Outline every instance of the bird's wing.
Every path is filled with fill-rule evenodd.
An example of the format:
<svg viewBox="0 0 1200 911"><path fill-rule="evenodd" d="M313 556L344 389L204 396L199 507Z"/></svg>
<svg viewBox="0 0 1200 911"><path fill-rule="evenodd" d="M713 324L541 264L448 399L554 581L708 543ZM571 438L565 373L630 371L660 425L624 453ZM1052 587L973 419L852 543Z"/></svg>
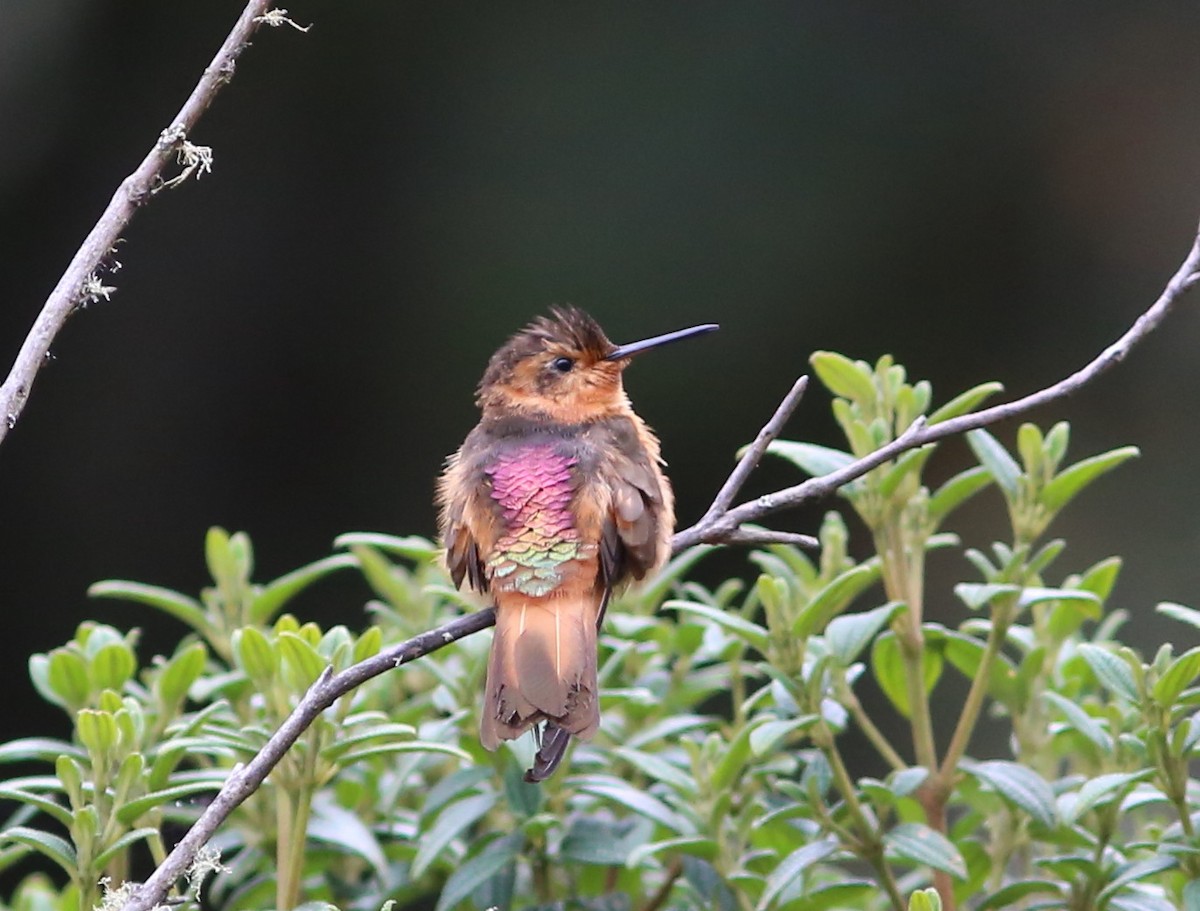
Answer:
<svg viewBox="0 0 1200 911"><path fill-rule="evenodd" d="M642 458L623 458L610 464L605 476L610 492L610 507L603 521L599 551L601 579L604 586L604 594L598 619L602 621L612 590L631 578L641 580L665 558L663 538L670 533L670 529L663 530L662 523L671 522L669 509L663 510L664 501L669 495L649 459L644 454Z"/></svg>
<svg viewBox="0 0 1200 911"><path fill-rule="evenodd" d="M484 594L489 587L480 553L480 545L473 530L477 526L476 515L480 509L478 487L478 480L472 477L477 471L460 451L449 459L438 486L438 501L440 506L439 527L445 551L446 565L456 586L461 587L465 578L474 590Z"/></svg>

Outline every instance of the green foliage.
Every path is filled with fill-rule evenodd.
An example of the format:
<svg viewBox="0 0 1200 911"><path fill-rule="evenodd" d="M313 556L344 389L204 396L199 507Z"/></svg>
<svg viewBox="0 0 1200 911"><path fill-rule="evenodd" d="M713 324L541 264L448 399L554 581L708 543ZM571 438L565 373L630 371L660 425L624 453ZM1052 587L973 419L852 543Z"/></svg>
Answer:
<svg viewBox="0 0 1200 911"><path fill-rule="evenodd" d="M840 491L875 546L862 560L851 556L846 515L830 511L821 527L818 557L778 544L751 553L754 581L729 580L712 591L685 578L707 547L683 553L650 585L615 602L601 638L602 730L593 742L574 747L564 772L538 787L522 781L534 748L520 740L487 754L476 737L488 637L471 636L361 687L329 707L213 841L223 863L205 897L218 908L379 907L574 909L773 911L812 909L1060 908L1141 911L1200 906L1199 789L1188 772L1200 739L1200 649L1162 648L1149 662L1115 638L1123 615L1105 610L1121 565L1115 557L1075 573L1051 574L1066 545L1041 537L1079 492L1135 453L1131 447L1066 464L1067 426L1046 432L1023 425L1013 452L986 431L969 435L978 464L931 488L923 477L937 446L926 446L884 463ZM141 661L136 636L89 620L66 645L29 660L34 687L74 725L70 740L29 738L0 746L0 762L39 765L42 772L0 782L0 797L11 810L0 834L0 870L36 853L63 872L58 881L30 873L6 900L17 909L91 909L101 898L101 880L122 883L138 863L161 860L173 832L194 819L234 766L252 757L326 667L338 670L435 625L474 602L448 584L429 540L345 534L333 554L268 583L255 583L250 539L214 528L204 550L213 583L197 597L133 582L98 582L92 594L136 601L182 622L186 630L172 656ZM873 366L822 351L812 358L847 440L846 450L778 440L769 451L813 475L839 468L896 438L919 415L934 423L974 410L1000 387L984 383L931 412L932 390L885 357ZM325 629L285 612L296 594L332 571L356 570L372 593L363 630ZM986 549L963 548L943 527L958 507L993 484L1008 511L1012 539ZM927 555L938 547L962 550L961 578L935 580L962 605L956 626L926 620ZM935 731L929 702L947 675L963 677L969 689L945 731ZM1008 755L971 758L966 748L981 723L1009 733ZM873 749L882 778L868 777L844 752L849 728ZM886 701L868 710L857 694L869 673ZM1199 628L1200 611L1162 604L1161 612ZM880 728L899 719L907 734L894 744Z"/></svg>

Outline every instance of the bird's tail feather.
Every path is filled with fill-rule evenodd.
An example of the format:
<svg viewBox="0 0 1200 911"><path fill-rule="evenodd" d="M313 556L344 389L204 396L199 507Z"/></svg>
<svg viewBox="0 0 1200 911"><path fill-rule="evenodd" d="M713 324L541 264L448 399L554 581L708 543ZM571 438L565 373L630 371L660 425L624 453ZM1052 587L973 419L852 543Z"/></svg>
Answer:
<svg viewBox="0 0 1200 911"><path fill-rule="evenodd" d="M547 722L539 753L550 765L548 773L559 763L571 734L588 740L599 726L596 631L598 600L588 596L535 598L510 596L498 599L496 628L491 651L481 727L481 743L493 751L502 739L515 739L540 722Z"/></svg>

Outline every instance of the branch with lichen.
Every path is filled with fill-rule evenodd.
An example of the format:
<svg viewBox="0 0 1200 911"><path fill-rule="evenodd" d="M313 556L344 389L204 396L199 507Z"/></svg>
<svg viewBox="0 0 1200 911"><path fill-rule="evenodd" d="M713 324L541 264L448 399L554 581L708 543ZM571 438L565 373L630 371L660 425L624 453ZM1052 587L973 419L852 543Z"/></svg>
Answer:
<svg viewBox="0 0 1200 911"><path fill-rule="evenodd" d="M222 45L170 125L163 130L139 166L122 181L99 220L86 237L40 311L0 389L0 443L21 417L40 368L50 359L51 344L74 312L100 300L109 300L116 288L105 283L105 276L114 274L120 267L113 254L136 211L162 191L209 172L212 165L212 148L191 142L189 136L222 87L232 80L238 59L260 27L289 25L306 32L287 17L287 10L271 9L270 0L250 0ZM164 179L164 172L173 159L181 168L177 175Z"/></svg>

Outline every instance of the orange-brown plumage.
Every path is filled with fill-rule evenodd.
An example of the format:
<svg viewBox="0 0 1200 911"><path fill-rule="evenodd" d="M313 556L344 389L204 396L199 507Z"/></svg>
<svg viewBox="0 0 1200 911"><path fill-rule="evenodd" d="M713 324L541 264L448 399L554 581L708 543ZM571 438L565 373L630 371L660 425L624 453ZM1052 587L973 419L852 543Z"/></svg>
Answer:
<svg viewBox="0 0 1200 911"><path fill-rule="evenodd" d="M477 394L483 417L448 464L439 484L440 525L448 567L456 584L464 582L495 599L496 621L481 722L481 741L489 749L540 724L540 750L527 779L540 780L554 772L572 734L588 740L599 726L596 637L611 591L630 580L641 579L668 559L674 522L673 493L661 469L658 439L632 409L620 381L630 353L713 327L701 327L631 346L614 346L591 317L576 308L564 308L538 319L508 340L490 360Z"/></svg>

